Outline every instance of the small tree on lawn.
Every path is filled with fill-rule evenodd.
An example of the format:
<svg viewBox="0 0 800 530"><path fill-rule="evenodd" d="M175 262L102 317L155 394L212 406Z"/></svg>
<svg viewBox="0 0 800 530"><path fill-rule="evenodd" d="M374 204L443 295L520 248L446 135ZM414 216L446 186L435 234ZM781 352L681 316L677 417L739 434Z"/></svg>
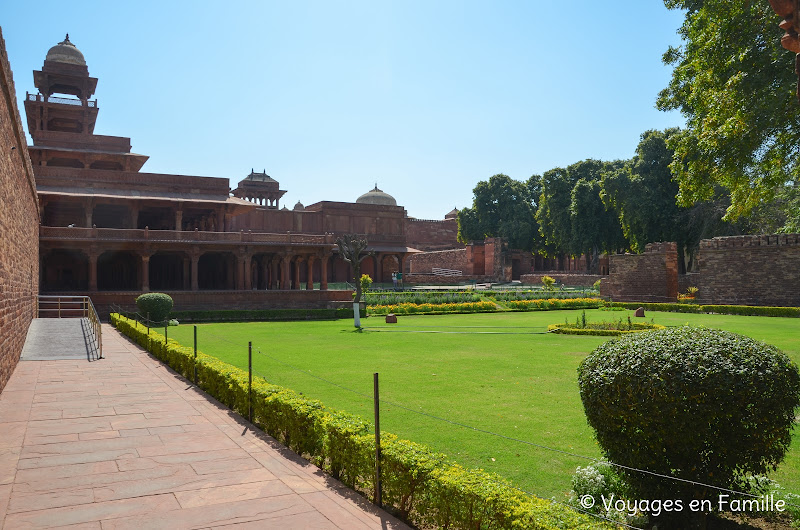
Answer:
<svg viewBox="0 0 800 530"><path fill-rule="evenodd" d="M361 273L361 261L372 254L370 253L365 253L368 243L366 238L353 234L345 234L336 239L336 243L338 247L341 258L352 266L353 274L353 283L355 284L356 290L354 301L354 319L355 327L360 327L360 323L359 304L362 296Z"/></svg>

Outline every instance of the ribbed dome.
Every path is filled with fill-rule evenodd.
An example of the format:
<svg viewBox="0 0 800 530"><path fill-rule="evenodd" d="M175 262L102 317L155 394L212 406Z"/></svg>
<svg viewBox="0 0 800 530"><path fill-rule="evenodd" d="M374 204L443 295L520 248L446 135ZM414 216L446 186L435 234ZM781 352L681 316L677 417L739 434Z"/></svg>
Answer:
<svg viewBox="0 0 800 530"><path fill-rule="evenodd" d="M86 63L83 54L69 41L69 37L67 33L64 41L60 42L49 50L46 56L46 61L63 63L86 66Z"/></svg>
<svg viewBox="0 0 800 530"><path fill-rule="evenodd" d="M302 211L305 209L303 204L299 201L295 204L295 205L293 209L295 211Z"/></svg>
<svg viewBox="0 0 800 530"><path fill-rule="evenodd" d="M395 198L379 189L378 189L376 184L374 189L360 196L356 201L356 203L363 204L369 204L391 206L397 206Z"/></svg>

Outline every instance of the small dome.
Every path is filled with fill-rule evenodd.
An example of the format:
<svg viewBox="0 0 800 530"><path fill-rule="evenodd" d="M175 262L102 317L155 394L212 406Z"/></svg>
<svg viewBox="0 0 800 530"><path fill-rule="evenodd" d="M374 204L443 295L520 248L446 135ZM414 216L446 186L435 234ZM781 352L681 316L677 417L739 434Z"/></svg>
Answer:
<svg viewBox="0 0 800 530"><path fill-rule="evenodd" d="M281 207L281 211L289 211L287 207L285 205L282 209Z"/></svg>
<svg viewBox="0 0 800 530"><path fill-rule="evenodd" d="M390 206L397 206L395 198L379 189L376 184L374 189L360 196L356 201L356 203L363 204L368 204Z"/></svg>
<svg viewBox="0 0 800 530"><path fill-rule="evenodd" d="M305 209L303 204L299 201L295 204L295 205L293 209L295 211L302 211Z"/></svg>
<svg viewBox="0 0 800 530"><path fill-rule="evenodd" d="M83 54L76 48L74 44L70 42L68 34L67 33L65 40L52 47L48 52L45 60L47 61L85 66L86 64Z"/></svg>

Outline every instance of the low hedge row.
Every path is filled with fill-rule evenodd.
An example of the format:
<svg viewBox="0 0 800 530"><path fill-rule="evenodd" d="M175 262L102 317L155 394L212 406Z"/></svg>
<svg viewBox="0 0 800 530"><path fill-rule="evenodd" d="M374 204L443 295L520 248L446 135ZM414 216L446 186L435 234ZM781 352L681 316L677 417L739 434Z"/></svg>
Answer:
<svg viewBox="0 0 800 530"><path fill-rule="evenodd" d="M420 304L412 303L403 303L387 305L370 305L367 307L369 314L379 315L383 315L391 313L398 314L425 314L458 313L493 312L498 310L497 305L492 302L457 302L455 303L424 303Z"/></svg>
<svg viewBox="0 0 800 530"><path fill-rule="evenodd" d="M382 491L384 506L418 527L493 529L581 529L610 528L596 520L553 502L528 496L498 477L480 470L465 469L426 447L382 432ZM374 486L374 433L370 435L370 425L354 415L327 408L320 402L267 382L261 378L253 378L253 421L266 432L346 484L368 496L372 495ZM197 352L198 386L238 413L246 416L248 411L248 373L210 356ZM111 324L185 377L192 379L195 367L192 348L183 347L174 340L165 341L164 336L118 314L111 314Z"/></svg>
<svg viewBox="0 0 800 530"><path fill-rule="evenodd" d="M214 322L269 321L312 320L327 320L343 318L353 318L353 311L351 306L350 308L325 309L275 309L253 310L218 310L174 311L170 313L170 319L176 319L181 322Z"/></svg>
<svg viewBox="0 0 800 530"><path fill-rule="evenodd" d="M627 330L603 329L581 328L571 327L566 324L553 324L548 326L548 331L553 333L562 334L602 336L617 336L651 330L661 329L665 329L665 326L647 323L634 323L630 324L633 329Z"/></svg>
<svg viewBox="0 0 800 530"><path fill-rule="evenodd" d="M689 304L667 303L643 303L613 302L611 306L618 307L622 307L628 309L634 309L642 307L646 310L670 312L695 313L708 313L753 316L794 317L800 317L800 308L794 307L745 306L739 305L705 305Z"/></svg>
<svg viewBox="0 0 800 530"><path fill-rule="evenodd" d="M567 309L577 309L598 308L602 305L603 301L596 298L579 298L563 299L550 298L550 299L508 301L503 303L512 310L525 311L550 310Z"/></svg>

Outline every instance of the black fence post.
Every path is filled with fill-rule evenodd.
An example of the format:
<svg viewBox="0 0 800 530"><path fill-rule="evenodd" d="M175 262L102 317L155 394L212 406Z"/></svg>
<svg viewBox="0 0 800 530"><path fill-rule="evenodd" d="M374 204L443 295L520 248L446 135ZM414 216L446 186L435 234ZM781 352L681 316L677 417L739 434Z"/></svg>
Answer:
<svg viewBox="0 0 800 530"><path fill-rule="evenodd" d="M253 418L252 415L252 342L248 342L248 370L249 374L248 389L248 420L252 423Z"/></svg>
<svg viewBox="0 0 800 530"><path fill-rule="evenodd" d="M197 365L197 326L195 325L193 326L194 340L194 359L193 363L194 373L194 382L196 386L198 382Z"/></svg>
<svg viewBox="0 0 800 530"><path fill-rule="evenodd" d="M380 444L380 430L379 407L379 374L374 372L374 404L375 426L375 467L376 471L375 494L374 503L379 506L382 506L381 467L380 460L381 447Z"/></svg>

